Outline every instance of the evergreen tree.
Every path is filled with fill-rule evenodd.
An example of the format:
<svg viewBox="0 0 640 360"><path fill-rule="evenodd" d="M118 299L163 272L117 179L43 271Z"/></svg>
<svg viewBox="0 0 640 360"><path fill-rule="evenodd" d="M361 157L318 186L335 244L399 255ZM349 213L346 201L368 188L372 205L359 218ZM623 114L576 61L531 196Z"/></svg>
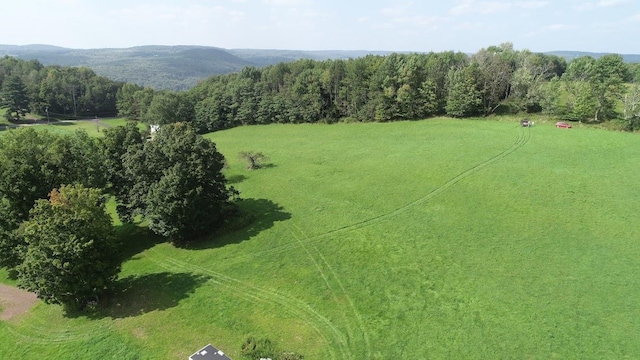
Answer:
<svg viewBox="0 0 640 360"><path fill-rule="evenodd" d="M7 108L7 118L11 120L17 121L24 117L28 111L29 101L27 93L27 89L24 83L20 77L16 75L12 75L5 79L2 85L2 88L0 92L0 108Z"/></svg>

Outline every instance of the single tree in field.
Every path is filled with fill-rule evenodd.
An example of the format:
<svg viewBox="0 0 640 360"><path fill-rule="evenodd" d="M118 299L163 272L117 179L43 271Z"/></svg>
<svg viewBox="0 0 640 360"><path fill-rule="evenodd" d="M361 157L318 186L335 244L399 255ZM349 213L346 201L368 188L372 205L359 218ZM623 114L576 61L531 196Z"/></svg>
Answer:
<svg viewBox="0 0 640 360"><path fill-rule="evenodd" d="M0 108L7 108L7 118L17 121L22 117L26 115L27 109L29 105L29 100L26 87L20 76L12 75L4 80L0 94Z"/></svg>
<svg viewBox="0 0 640 360"><path fill-rule="evenodd" d="M251 170L260 168L264 166L264 161L268 161L268 157L260 152L248 151L244 151L239 153L239 157L243 160L245 160L247 164L247 169Z"/></svg>
<svg viewBox="0 0 640 360"><path fill-rule="evenodd" d="M25 241L27 248L23 262L17 268L19 286L33 292L47 303L56 303L79 308L83 308L88 300L95 299L113 284L120 269L121 262L116 250L111 217L105 212L103 196L100 189L86 188L81 185L59 187L51 192L49 200L39 200L31 211L29 220L22 224L19 232Z"/></svg>

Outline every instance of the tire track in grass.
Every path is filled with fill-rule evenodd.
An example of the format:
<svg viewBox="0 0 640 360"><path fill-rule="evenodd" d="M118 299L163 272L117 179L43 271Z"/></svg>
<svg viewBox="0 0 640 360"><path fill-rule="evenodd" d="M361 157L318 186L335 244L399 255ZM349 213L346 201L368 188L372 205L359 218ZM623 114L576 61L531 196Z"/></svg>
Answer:
<svg viewBox="0 0 640 360"><path fill-rule="evenodd" d="M163 264L165 268L169 270L183 269L194 270L207 274L213 278L212 282L225 287L251 301L267 302L279 306L284 306L289 314L297 316L313 329L328 344L332 343L320 327L332 333L332 337L339 346L341 355L340 359L353 357L346 345L346 340L343 334L328 320L308 305L300 301L293 300L273 290L262 289L241 281L213 271L185 263L169 257L164 258L171 260ZM517 141L508 149L460 173L424 196L408 203L390 212L320 234L309 237L305 235L305 241L296 237L296 243L291 243L260 252L259 254L286 251L293 248L303 247L312 259L314 257L305 246L305 243L311 244L315 241L329 236L358 229L400 214L406 212L412 207L419 205L442 193L466 178L509 155L528 143L531 137L530 128L526 133L520 128ZM18 338L37 344L55 344L86 340L94 336L96 330L107 330L111 327L107 324L68 327L56 326L52 327L51 323L35 322L30 322L17 325L10 324L6 328L9 333ZM332 274L351 306L362 330L369 356L371 354L370 345L360 314L356 311L355 306L333 269L315 246L311 245L319 255L322 261ZM332 348L328 346L331 357L336 359L336 355ZM234 257L235 258L254 256L256 253ZM327 277L323 271L322 275L325 282L329 286ZM152 258L151 260L162 266L162 262ZM321 267L315 259L316 267L321 271Z"/></svg>
<svg viewBox="0 0 640 360"><path fill-rule="evenodd" d="M295 233L289 229L289 231L291 234L305 251L313 263L324 282L328 290L336 303L336 304L340 304L337 296L329 282L328 278L320 265L316 260L309 250ZM353 334L351 330L350 326L347 327L349 337L353 338ZM343 316L348 324L348 322L343 312Z"/></svg>
<svg viewBox="0 0 640 360"><path fill-rule="evenodd" d="M347 300L351 309L350 310L355 316L364 341L367 359L371 358L372 351L368 333L364 324L361 314L358 312L352 299L349 295L342 283L337 273L328 262L320 250L310 242L309 243L310 247L316 252L323 263L328 268L339 287L342 293ZM301 240L292 232L292 234L304 249L316 266L324 279L327 286L333 294L337 304L339 304L334 292L332 291L329 283L327 277L318 263L311 253ZM295 228L306 238L308 238L307 234L296 224L292 223ZM353 338L353 334L350 328L349 335ZM347 323L351 329L350 321L346 320Z"/></svg>
<svg viewBox="0 0 640 360"><path fill-rule="evenodd" d="M314 264L318 272L322 278L328 290L333 298L337 306L340 302L330 283L328 278L321 266L316 259L309 250L295 233L289 229L289 230L292 235L298 242L305 251L311 260ZM353 329L351 324L345 313L346 312L341 312L346 325L348 339L354 339Z"/></svg>
<svg viewBox="0 0 640 360"><path fill-rule="evenodd" d="M314 330L327 345L325 349L329 356L334 359L352 359L353 355L347 345L347 339L329 320L305 303L273 290L258 287L212 270L184 262L175 258L160 254L157 250L151 249L147 254L154 255L148 258L164 269L171 271L186 271L203 274L210 277L209 282L228 289L234 295L239 296L249 301L254 301L269 304L288 314L295 316ZM337 345L340 355L336 354L332 345Z"/></svg>
<svg viewBox="0 0 640 360"><path fill-rule="evenodd" d="M460 173L446 182L442 185L434 189L425 195L402 206L390 212L376 216L357 222L353 224L334 229L324 233L309 237L309 241L315 240L339 233L347 232L364 227L369 225L401 214L413 207L419 205L428 201L437 195L449 189L461 181L509 155L523 146L530 140L530 128L526 135L521 129L518 133L518 137L515 143L508 149Z"/></svg>
<svg viewBox="0 0 640 360"><path fill-rule="evenodd" d="M97 331L104 331L112 329L110 325L106 323L94 324L88 324L81 326L68 325L68 326L52 325L52 322L48 322L40 321L36 322L27 320L23 320L24 323L13 325L9 324L6 329L10 333L15 337L29 342L30 343L43 345L67 343L71 342L84 341L96 336Z"/></svg>
<svg viewBox="0 0 640 360"><path fill-rule="evenodd" d="M365 219L355 223L327 231L323 233L307 237L303 242L308 243L333 235L358 229L401 214L416 206L424 203L436 196L452 187L461 181L478 172L488 166L506 157L527 144L531 136L530 128L525 132L522 127L518 124L518 136L514 144L507 149L493 156L488 159L473 166L450 179L442 185L437 187L425 195L389 212ZM262 255L287 251L301 246L300 242L292 242L282 245L276 246L266 250L227 258L229 260L233 260L251 257L257 254Z"/></svg>
<svg viewBox="0 0 640 360"><path fill-rule="evenodd" d="M277 306L280 310L286 308L285 313L292 315L300 319L320 336L328 346L326 348L332 359L340 359L347 358L348 349L346 346L346 339L329 320L325 318L305 304L296 304L288 298L278 293L278 299L272 299L275 292L258 288L254 286L226 276L222 274L199 267L190 265L172 258L164 256L164 260L152 259L156 264L167 270L174 271L196 271L212 277L209 281L210 282L228 289L235 295L241 295L245 300L266 303ZM325 330L333 333L336 341L332 342L318 325L318 318L320 319L320 323L325 325ZM341 356L337 357L330 345L336 342L341 345ZM309 313L313 314L316 320L310 319ZM255 289L254 293L245 289Z"/></svg>

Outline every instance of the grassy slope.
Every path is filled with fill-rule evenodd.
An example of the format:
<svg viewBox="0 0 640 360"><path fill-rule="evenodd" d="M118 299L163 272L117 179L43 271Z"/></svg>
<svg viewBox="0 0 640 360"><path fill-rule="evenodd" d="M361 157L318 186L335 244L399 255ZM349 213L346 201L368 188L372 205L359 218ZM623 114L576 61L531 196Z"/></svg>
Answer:
<svg viewBox="0 0 640 360"><path fill-rule="evenodd" d="M144 240L123 268L122 284L131 289L97 319L62 317L60 307L38 305L33 312L10 324L0 323L0 358L39 356L41 350L52 356L88 358L95 353L109 356L118 343L118 358L183 358L210 341L237 359L240 345L248 335L265 336L310 359L327 358L451 358L551 358L555 357L614 358L640 356L637 298L640 245L632 216L640 210L640 198L634 186L639 175L640 139L637 135L585 129L560 130L548 125L523 130L510 122L435 120L386 124L282 125L238 128L209 135L229 160L228 176L246 199L241 205L259 219L249 227L217 238L197 249L176 249L128 228L127 236ZM271 158L272 167L247 172L236 155L240 150L259 150Z"/></svg>
<svg viewBox="0 0 640 360"><path fill-rule="evenodd" d="M92 136L101 136L101 131L108 127L123 126L127 123L127 120L123 118L107 118L105 119L100 119L100 123L90 120L68 121L53 122L49 124L36 125L36 129L60 133L71 133L77 130L83 130ZM140 129L143 129L147 126L138 122Z"/></svg>

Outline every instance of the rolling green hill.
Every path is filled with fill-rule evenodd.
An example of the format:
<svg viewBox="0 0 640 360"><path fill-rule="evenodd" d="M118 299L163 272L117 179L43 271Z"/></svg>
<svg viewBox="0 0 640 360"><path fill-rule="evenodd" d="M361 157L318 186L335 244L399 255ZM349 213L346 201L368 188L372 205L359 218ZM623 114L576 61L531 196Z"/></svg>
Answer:
<svg viewBox="0 0 640 360"><path fill-rule="evenodd" d="M143 228L118 227L120 235L131 246L118 283L127 291L104 302L111 305L91 315L64 316L60 307L41 304L17 319L0 323L0 358L62 358L183 359L210 342L237 360L246 337L269 338L284 349L305 355L305 359L405 359L438 358L490 359L519 358L640 358L639 257L637 215L640 211L640 198L636 184L640 174L640 138L635 134L604 131L578 125L573 129L558 129L548 123L524 129L515 121L433 119L411 122L317 125L276 125L240 127L207 135L228 159L227 178L242 192L241 208L249 215L250 225L222 233L193 248L179 249L149 237ZM270 166L249 172L236 154L250 149L270 156ZM0 280L6 283L6 272L0 271Z"/></svg>
<svg viewBox="0 0 640 360"><path fill-rule="evenodd" d="M377 51L355 50L351 51L335 50L312 51L265 49L225 49L213 47L184 45L180 46L141 46L128 48L72 49L46 45L0 45L0 56L13 56L27 60L36 59L45 65L84 66L91 68L98 74L117 81L130 82L159 89L186 90L210 76L240 71L244 66L255 66L259 67L302 59L320 60L358 58L369 54L380 55L388 55L390 51ZM598 57L605 54L582 52L557 51L549 53L570 59L580 56L588 55ZM640 55L623 55L626 62L640 62Z"/></svg>
<svg viewBox="0 0 640 360"><path fill-rule="evenodd" d="M28 45L22 46L0 45L0 56L12 56L27 60L36 59L45 65L84 66L91 68L98 74L117 81L130 82L158 89L184 90L211 76L239 71L246 66L263 66L306 58L317 60L324 60L330 58L345 58L363 56L369 54L387 54L387 52L349 51L314 51L235 49L233 50L201 46L141 46L128 48L72 49L46 45Z"/></svg>

